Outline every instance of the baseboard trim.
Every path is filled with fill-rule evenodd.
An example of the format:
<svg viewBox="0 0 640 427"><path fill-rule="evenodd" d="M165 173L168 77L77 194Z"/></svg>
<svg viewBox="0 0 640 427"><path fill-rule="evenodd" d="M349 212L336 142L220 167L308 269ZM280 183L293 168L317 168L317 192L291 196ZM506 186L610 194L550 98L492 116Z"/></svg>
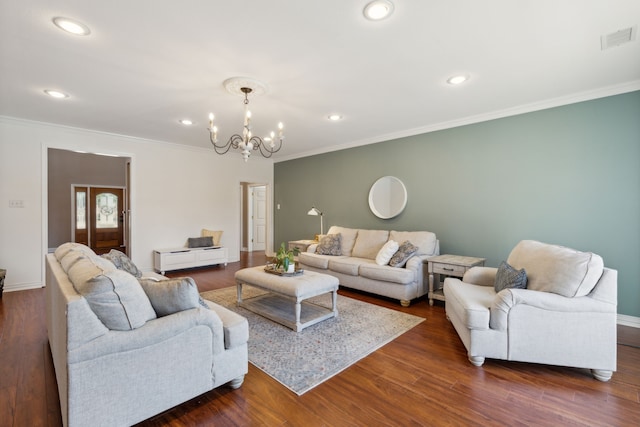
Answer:
<svg viewBox="0 0 640 427"><path fill-rule="evenodd" d="M640 328L640 317L629 316L629 315L618 314L617 317L617 324L636 328Z"/></svg>
<svg viewBox="0 0 640 427"><path fill-rule="evenodd" d="M34 289L38 289L44 287L42 283L38 282L34 283L29 283L17 284L5 285L3 291L4 292L10 292L28 290Z"/></svg>

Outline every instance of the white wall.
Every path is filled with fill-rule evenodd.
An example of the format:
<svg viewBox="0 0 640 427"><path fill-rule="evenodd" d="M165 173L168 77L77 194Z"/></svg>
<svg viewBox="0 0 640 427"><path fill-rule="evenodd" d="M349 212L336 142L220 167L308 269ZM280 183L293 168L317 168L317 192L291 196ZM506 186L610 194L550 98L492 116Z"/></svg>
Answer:
<svg viewBox="0 0 640 427"><path fill-rule="evenodd" d="M47 148L56 148L126 156L132 159L131 193L132 227L131 257L141 270L152 270L152 249L184 246L188 237L198 236L202 227L224 231L221 243L229 249L230 262L239 260L241 216L240 182L266 183L269 187L269 202L268 211L272 212L271 203L273 191L273 161L255 155L246 164L238 153L229 153L221 157L207 147L207 134L203 131L203 147L191 147L4 117L0 117L0 268L6 269L5 290L29 288L43 286L44 254L47 250ZM9 200L24 200L24 208L9 208ZM273 223L270 217L267 250L271 252Z"/></svg>

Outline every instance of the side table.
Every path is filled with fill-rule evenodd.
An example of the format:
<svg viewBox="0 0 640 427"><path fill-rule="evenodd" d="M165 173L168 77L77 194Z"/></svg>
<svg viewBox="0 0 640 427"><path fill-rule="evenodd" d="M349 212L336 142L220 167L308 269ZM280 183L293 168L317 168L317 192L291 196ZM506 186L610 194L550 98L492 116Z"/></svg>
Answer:
<svg viewBox="0 0 640 427"><path fill-rule="evenodd" d="M428 293L429 305L433 306L433 299L445 301L445 297L440 284L442 280L438 279L438 287L434 290L434 274L441 274L449 276L458 277L462 278L467 270L475 266L484 266L485 258L470 257L464 256L446 254L433 257L428 259L428 264L429 282Z"/></svg>
<svg viewBox="0 0 640 427"><path fill-rule="evenodd" d="M296 240L294 241L289 241L288 244L288 249L291 250L295 248L296 248L301 252L305 252L310 245L318 243L317 241L313 240Z"/></svg>

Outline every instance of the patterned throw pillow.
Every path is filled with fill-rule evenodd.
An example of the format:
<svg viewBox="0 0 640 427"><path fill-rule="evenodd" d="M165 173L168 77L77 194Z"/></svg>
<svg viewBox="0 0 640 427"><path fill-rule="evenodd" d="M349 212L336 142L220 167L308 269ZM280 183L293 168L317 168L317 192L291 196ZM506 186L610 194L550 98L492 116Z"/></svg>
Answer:
<svg viewBox="0 0 640 427"><path fill-rule="evenodd" d="M338 256L342 254L341 251L341 234L328 234L322 237L316 249L316 254Z"/></svg>
<svg viewBox="0 0 640 427"><path fill-rule="evenodd" d="M494 289L496 293L501 291L504 289L514 288L519 289L526 289L527 285L527 277L525 269L517 270L504 261L502 261L496 274L494 285Z"/></svg>
<svg viewBox="0 0 640 427"><path fill-rule="evenodd" d="M129 273L138 278L142 277L142 273L126 254L118 250L112 249L109 253L101 255L104 258L110 261L114 264L117 269L125 271Z"/></svg>
<svg viewBox="0 0 640 427"><path fill-rule="evenodd" d="M410 241L406 240L399 246L398 250L392 257L389 263L390 266L399 268L404 267L409 258L417 252L419 248L413 245Z"/></svg>

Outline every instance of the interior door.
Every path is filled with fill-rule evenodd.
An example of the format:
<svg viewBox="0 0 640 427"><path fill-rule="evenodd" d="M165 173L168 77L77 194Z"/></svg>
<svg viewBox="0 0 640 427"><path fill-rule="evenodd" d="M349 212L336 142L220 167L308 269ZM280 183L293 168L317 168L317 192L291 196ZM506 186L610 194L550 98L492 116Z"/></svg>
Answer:
<svg viewBox="0 0 640 427"><path fill-rule="evenodd" d="M251 246L253 251L264 251L266 248L266 186L257 186L251 188L252 194L252 244Z"/></svg>
<svg viewBox="0 0 640 427"><path fill-rule="evenodd" d="M107 253L112 249L116 249L126 253L126 248L124 248L124 190L121 188L107 188L89 187L89 229L90 233L89 246L98 254Z"/></svg>

